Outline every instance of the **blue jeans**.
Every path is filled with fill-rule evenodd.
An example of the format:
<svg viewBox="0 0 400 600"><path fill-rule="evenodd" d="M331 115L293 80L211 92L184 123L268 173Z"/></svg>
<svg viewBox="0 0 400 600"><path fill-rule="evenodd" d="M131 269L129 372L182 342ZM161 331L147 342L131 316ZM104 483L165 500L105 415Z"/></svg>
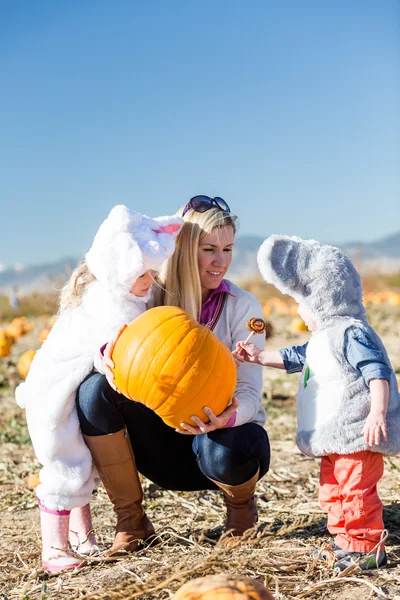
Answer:
<svg viewBox="0 0 400 600"><path fill-rule="evenodd" d="M260 478L268 471L270 460L270 448L267 432L260 426L254 423L248 423L237 427L217 430L210 433L193 436L179 434L172 428L166 425L156 413L138 402L133 402L112 389L104 376L98 373L92 373L82 383L78 390L76 399L78 414L82 431L85 435L96 436L117 432L126 426L129 433L139 472L162 488L173 490L189 491L217 488L211 479L230 485L237 485L249 480L260 467Z"/></svg>

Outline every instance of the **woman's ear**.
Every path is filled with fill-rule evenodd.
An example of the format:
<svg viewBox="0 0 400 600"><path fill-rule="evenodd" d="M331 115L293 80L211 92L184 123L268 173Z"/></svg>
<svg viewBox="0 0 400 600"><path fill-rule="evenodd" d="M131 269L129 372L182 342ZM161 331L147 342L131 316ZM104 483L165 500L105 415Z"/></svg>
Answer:
<svg viewBox="0 0 400 600"><path fill-rule="evenodd" d="M170 235L172 235L181 229L181 225L177 224L168 224L168 225L157 227L159 228L152 230L156 233L166 233Z"/></svg>

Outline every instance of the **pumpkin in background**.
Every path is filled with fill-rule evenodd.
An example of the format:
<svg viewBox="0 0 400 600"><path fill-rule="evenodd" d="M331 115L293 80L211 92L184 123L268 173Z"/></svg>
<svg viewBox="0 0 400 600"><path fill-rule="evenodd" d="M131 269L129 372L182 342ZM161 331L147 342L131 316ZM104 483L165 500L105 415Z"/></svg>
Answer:
<svg viewBox="0 0 400 600"><path fill-rule="evenodd" d="M204 421L209 421L203 410L204 405L210 407L217 416L227 407L233 396L236 386L236 366L230 350L207 328L199 323L190 315L179 307L163 306L148 310L135 319L121 334L115 344L112 355L115 383L120 392L132 400L141 402L158 414L166 424L174 428L179 428L182 422L195 425L190 418L194 414Z"/></svg>
<svg viewBox="0 0 400 600"><path fill-rule="evenodd" d="M393 292L389 292L388 296L388 300L391 305L394 306L400 306L400 294L398 293Z"/></svg>
<svg viewBox="0 0 400 600"><path fill-rule="evenodd" d="M28 321L27 317L23 316L24 317L17 317L7 326L6 330L7 334L11 336L15 340L29 332L33 329L32 325Z"/></svg>
<svg viewBox="0 0 400 600"><path fill-rule="evenodd" d="M297 317L292 319L291 326L291 330L293 333L308 332L309 330L307 326L301 317Z"/></svg>
<svg viewBox="0 0 400 600"><path fill-rule="evenodd" d="M23 334L24 336L24 328L23 324L19 321L13 320L6 328L6 332L13 340L14 341L18 340Z"/></svg>
<svg viewBox="0 0 400 600"><path fill-rule="evenodd" d="M18 362L17 368L20 375L24 378L26 378L28 374L32 361L36 353L34 350L26 350L21 356Z"/></svg>
<svg viewBox="0 0 400 600"><path fill-rule="evenodd" d="M13 339L7 334L5 330L1 329L0 330L0 357L7 357L9 354L11 350Z"/></svg>
<svg viewBox="0 0 400 600"><path fill-rule="evenodd" d="M266 300L262 307L262 312L264 317L270 316L272 313L272 306L270 301L268 300Z"/></svg>
<svg viewBox="0 0 400 600"><path fill-rule="evenodd" d="M272 595L261 583L256 580L241 576L229 575L221 574L197 578L183 585L173 596L173 600L275 600Z"/></svg>
<svg viewBox="0 0 400 600"><path fill-rule="evenodd" d="M16 319L16 320L20 322L22 326L23 330L23 334L25 334L29 332L33 329L33 326L29 322L27 318L28 317L23 316Z"/></svg>
<svg viewBox="0 0 400 600"><path fill-rule="evenodd" d="M41 329L39 333L39 339L42 344L47 338L51 330L51 327L45 327Z"/></svg>

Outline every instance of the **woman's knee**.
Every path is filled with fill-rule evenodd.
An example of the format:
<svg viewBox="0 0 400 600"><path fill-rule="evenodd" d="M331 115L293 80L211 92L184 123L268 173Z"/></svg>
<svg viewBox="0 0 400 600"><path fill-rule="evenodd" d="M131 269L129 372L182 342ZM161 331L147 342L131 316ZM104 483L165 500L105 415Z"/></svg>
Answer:
<svg viewBox="0 0 400 600"><path fill-rule="evenodd" d="M251 478L257 470L258 466L257 460L252 457L246 456L239 450L223 444L215 443L207 436L203 438L202 443L199 444L196 452L198 465L203 474L210 479L231 485L237 485Z"/></svg>

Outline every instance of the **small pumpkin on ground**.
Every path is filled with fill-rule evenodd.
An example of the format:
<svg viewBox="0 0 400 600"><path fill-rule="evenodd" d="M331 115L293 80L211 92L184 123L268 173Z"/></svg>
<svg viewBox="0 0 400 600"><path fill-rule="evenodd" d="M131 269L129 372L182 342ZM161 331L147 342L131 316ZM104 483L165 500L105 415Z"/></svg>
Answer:
<svg viewBox="0 0 400 600"><path fill-rule="evenodd" d="M23 330L23 334L25 334L33 330L33 325L28 321L27 317L23 316L16 319L21 323Z"/></svg>
<svg viewBox="0 0 400 600"><path fill-rule="evenodd" d="M39 333L39 339L42 344L47 338L51 330L51 327L45 327L41 329Z"/></svg>
<svg viewBox="0 0 400 600"><path fill-rule="evenodd" d="M28 374L32 361L36 353L35 350L26 350L21 356L18 362L17 368L20 375L24 378L26 378Z"/></svg>
<svg viewBox="0 0 400 600"><path fill-rule="evenodd" d="M144 404L158 414L168 426L179 428L182 422L192 424L190 417L194 415L207 422L208 418L202 409L206 406L210 407L217 416L227 407L233 396L236 386L236 366L230 350L206 327L200 324L190 315L179 307L164 306L150 309L138 317L122 332L115 345L112 356L114 364L115 385L126 397Z"/></svg>
<svg viewBox="0 0 400 600"><path fill-rule="evenodd" d="M13 339L7 334L5 330L1 329L0 330L0 357L7 357L9 354L11 350Z"/></svg>
<svg viewBox="0 0 400 600"><path fill-rule="evenodd" d="M308 332L309 330L307 326L301 317L297 317L292 319L291 326L291 330L293 333Z"/></svg>
<svg viewBox="0 0 400 600"><path fill-rule="evenodd" d="M173 596L173 600L274 600L274 598L267 588L256 580L245 577L232 575L219 574L195 579L183 585Z"/></svg>
<svg viewBox="0 0 400 600"><path fill-rule="evenodd" d="M24 328L23 324L19 321L13 320L12 322L7 325L6 330L7 335L9 335L13 340L14 341L18 340L23 334L24 336Z"/></svg>

